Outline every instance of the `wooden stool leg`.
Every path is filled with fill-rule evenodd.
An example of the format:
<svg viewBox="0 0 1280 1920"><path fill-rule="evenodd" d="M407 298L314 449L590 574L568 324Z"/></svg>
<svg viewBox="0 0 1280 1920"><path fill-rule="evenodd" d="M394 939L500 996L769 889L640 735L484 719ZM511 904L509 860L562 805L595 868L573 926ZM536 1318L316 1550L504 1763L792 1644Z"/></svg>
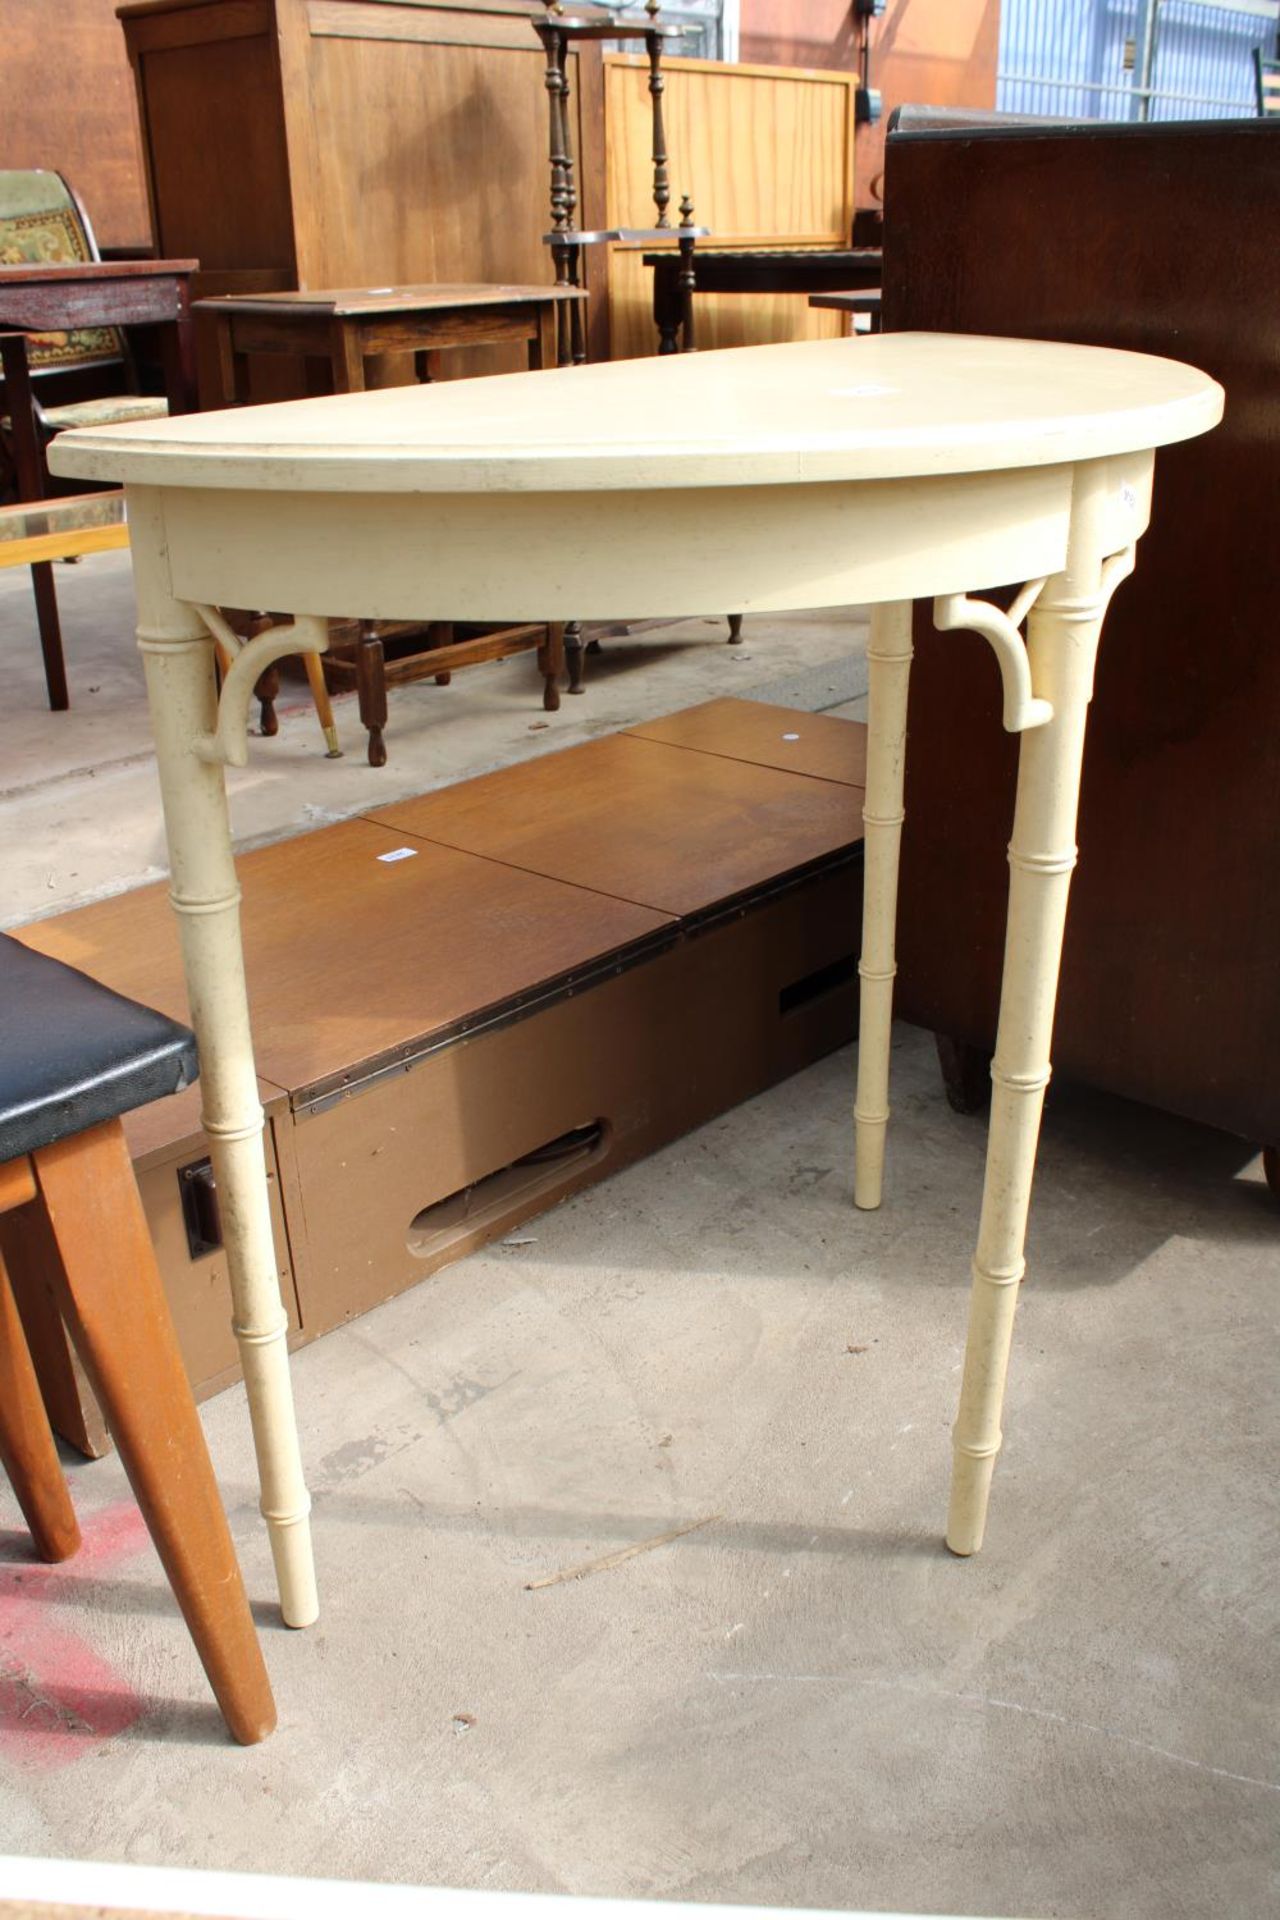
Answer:
<svg viewBox="0 0 1280 1920"><path fill-rule="evenodd" d="M579 694L584 692L585 645L581 623L574 621L564 624L563 641L568 678L568 693Z"/></svg>
<svg viewBox="0 0 1280 1920"><path fill-rule="evenodd" d="M309 651L302 656L316 713L326 742L327 757L336 758L342 755L321 656Z"/></svg>
<svg viewBox="0 0 1280 1920"><path fill-rule="evenodd" d="M280 688L279 669L273 663L259 677L254 690L259 703L259 723L261 735L266 738L275 738L279 731L279 720L275 710L275 702L279 695Z"/></svg>
<svg viewBox="0 0 1280 1920"><path fill-rule="evenodd" d="M862 949L860 960L860 1015L855 1116L855 1205L873 1211L881 1202L888 1104L898 867L903 817L904 773L909 669L912 657L912 603L896 602L873 607L867 654L869 673L867 784L864 805L864 895Z"/></svg>
<svg viewBox="0 0 1280 1920"><path fill-rule="evenodd" d="M4 1262L0 1256L0 1462L8 1476L41 1558L54 1563L70 1557L80 1545L79 1531Z"/></svg>
<svg viewBox="0 0 1280 1920"><path fill-rule="evenodd" d="M453 622L432 621L428 623L427 644L429 648L451 646L455 641L455 628ZM451 684L452 676L451 670L435 674L434 679L436 686L446 687Z"/></svg>
<svg viewBox="0 0 1280 1920"><path fill-rule="evenodd" d="M385 661L383 645L373 624L368 622L362 629L356 658L358 702L361 721L368 731L367 759L371 766L380 767L386 764L387 756L384 733L388 715L385 676Z"/></svg>
<svg viewBox="0 0 1280 1920"><path fill-rule="evenodd" d="M64 1319L102 1405L129 1479L228 1726L236 1739L247 1745L263 1739L276 1724L274 1703L234 1550L156 1264L121 1125L117 1119L34 1153L37 1180L61 1257L62 1274L55 1282Z"/></svg>

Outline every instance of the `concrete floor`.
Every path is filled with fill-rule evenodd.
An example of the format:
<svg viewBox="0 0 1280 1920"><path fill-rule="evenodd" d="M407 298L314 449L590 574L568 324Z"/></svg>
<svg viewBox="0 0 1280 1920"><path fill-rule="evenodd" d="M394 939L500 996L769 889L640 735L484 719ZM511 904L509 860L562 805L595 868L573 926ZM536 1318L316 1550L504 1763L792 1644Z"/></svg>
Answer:
<svg viewBox="0 0 1280 1920"><path fill-rule="evenodd" d="M927 1036L898 1030L888 1190L882 1213L856 1216L847 1201L852 1055L837 1055L296 1356L295 1385L313 1492L324 1617L304 1635L277 1626L242 1392L226 1392L203 1410L278 1694L280 1729L255 1751L229 1746L115 1459L69 1467L88 1546L63 1569L32 1564L7 1490L0 1498L0 1851L472 1886L988 1915L1259 1916L1275 1912L1280 1773L1274 1647L1276 1209L1247 1150L1220 1134L1058 1084L1047 1115L1001 1461L985 1553L961 1564L939 1546L984 1135L945 1105ZM495 668L399 697L386 775L455 777L465 731L478 764L789 672L798 705L848 693L849 622L796 623L744 653L668 636L662 657L626 662L547 736ZM0 812L9 875L16 820L41 820L57 855L49 894L128 883L153 859L142 775L121 753L105 821L72 768ZM283 747L305 760L302 805L366 800L359 762L311 762L287 721ZM527 1583L700 1521L697 1531L585 1577L529 1590ZM259 776L275 813L244 817L246 837L278 828L288 810L273 773ZM20 752L57 733L29 703ZM13 898L39 900L29 855ZM281 740L255 748L251 773L269 764Z"/></svg>

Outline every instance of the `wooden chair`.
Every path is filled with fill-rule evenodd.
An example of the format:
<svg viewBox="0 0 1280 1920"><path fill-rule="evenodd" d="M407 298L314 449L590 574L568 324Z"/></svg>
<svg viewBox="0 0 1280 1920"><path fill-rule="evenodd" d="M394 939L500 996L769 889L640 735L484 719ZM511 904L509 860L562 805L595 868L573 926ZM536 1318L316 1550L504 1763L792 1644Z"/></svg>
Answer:
<svg viewBox="0 0 1280 1920"><path fill-rule="evenodd" d="M262 1740L275 1726L274 1705L232 1543L160 1279L120 1120L121 1114L189 1084L197 1070L194 1038L187 1029L6 936L0 936L0 1455L41 1557L58 1562L76 1552L80 1538L29 1352L9 1272L19 1279L23 1248L43 1239L58 1308L103 1410L125 1469L229 1729L245 1745Z"/></svg>
<svg viewBox="0 0 1280 1920"><path fill-rule="evenodd" d="M44 456L50 443L63 429L164 416L170 408L166 396L138 394L136 370L124 328L114 326L70 326L59 331L0 335L5 379L5 408L0 423L0 441L10 473L9 488L23 505L46 498L52 484ZM0 171L0 269L100 262L100 254L88 213L71 184L52 170ZM69 705L52 564L44 559L30 565L51 708L62 711ZM308 681L330 758L341 754L320 662L308 657ZM257 688L264 735L279 731L273 704L279 687L277 669L270 668ZM117 544L127 544L127 532L119 519Z"/></svg>
<svg viewBox="0 0 1280 1920"><path fill-rule="evenodd" d="M43 450L57 433L68 427L99 425L163 416L168 410L165 397L138 394L136 371L123 329L94 326L34 334L28 337L28 361L36 388L71 384L56 376L93 374L92 385L107 389L99 394L45 401L33 393L33 405ZM40 265L47 266L99 261L101 257L87 212L73 188L59 172L42 170L0 171L0 266ZM11 424L6 418L3 428L6 441L11 438Z"/></svg>

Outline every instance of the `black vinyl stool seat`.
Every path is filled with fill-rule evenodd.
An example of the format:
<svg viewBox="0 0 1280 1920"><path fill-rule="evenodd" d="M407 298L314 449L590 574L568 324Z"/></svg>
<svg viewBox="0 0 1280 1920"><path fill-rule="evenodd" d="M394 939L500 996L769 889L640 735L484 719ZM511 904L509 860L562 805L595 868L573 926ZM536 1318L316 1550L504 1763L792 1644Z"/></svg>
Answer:
<svg viewBox="0 0 1280 1920"><path fill-rule="evenodd" d="M190 1085L198 1076L195 1037L186 1027L111 990L66 964L31 950L9 936L0 936L0 1163L82 1131Z"/></svg>
<svg viewBox="0 0 1280 1920"><path fill-rule="evenodd" d="M78 1550L80 1533L56 1449L26 1325L65 1328L97 1398L229 1729L244 1744L261 1740L275 1724L275 1708L235 1553L166 1299L120 1116L193 1083L198 1071L195 1040L188 1028L101 985L73 968L0 934L0 1459L42 1558L59 1562Z"/></svg>

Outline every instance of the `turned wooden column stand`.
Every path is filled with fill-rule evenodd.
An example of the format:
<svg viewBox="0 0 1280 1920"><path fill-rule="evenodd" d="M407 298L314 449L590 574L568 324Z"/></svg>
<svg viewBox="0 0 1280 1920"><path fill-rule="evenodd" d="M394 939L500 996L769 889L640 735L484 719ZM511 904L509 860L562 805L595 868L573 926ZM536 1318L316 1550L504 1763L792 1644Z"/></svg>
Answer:
<svg viewBox="0 0 1280 1920"><path fill-rule="evenodd" d="M855 1190L859 1207L878 1206L882 1187L911 599L929 598L941 629L973 628L991 643L1002 680L1004 726L1022 736L995 1088L947 1539L956 1554L974 1553L982 1539L1019 1280L1071 868L1085 723L1103 614L1149 519L1155 447L1206 432L1222 415L1222 389L1176 361L1100 349L967 336L894 334L603 365L400 391L393 411L377 393L62 435L51 456L60 473L127 485L140 616L173 877L246 1378L286 1618L311 1617L314 1591L260 1140L261 1121L243 973L222 767L246 760L245 722L253 678L278 654L326 647L325 607L359 605L380 619L411 618L427 607L457 620L502 620L518 606L553 622L584 611L592 618L712 615L730 599L750 612L871 603L869 747ZM241 648L215 700L209 608L221 603L278 607L294 618ZM1008 610L969 595L983 583L1021 583Z"/></svg>
<svg viewBox="0 0 1280 1920"><path fill-rule="evenodd" d="M660 0L645 0L646 20L589 5L567 14L560 0L546 0L546 15L531 22L546 55L545 84L548 98L551 230L542 237L553 255L557 288L581 287L583 248L620 242L639 244L670 238L675 231L667 214L671 196L663 110L664 77L660 66L665 43L683 37L683 29L659 21ZM643 42L649 63L648 89L651 97L654 225L650 228L579 229L575 223L578 195L569 106L568 53L575 44L594 41ZM587 356L581 311L570 306L559 315L558 364L582 364ZM692 252L696 239L707 233L694 225L692 204L686 194L681 201L680 257L689 274L692 293ZM682 342L684 350L694 350L691 303L684 311L688 327ZM676 340L663 335L661 352L677 351Z"/></svg>
<svg viewBox="0 0 1280 1920"><path fill-rule="evenodd" d="M695 280L693 252L697 239L709 231L695 225L693 204L687 193L681 197L679 228L673 228L668 215L670 188L663 108L662 52L666 41L683 37L683 29L659 23L660 0L645 0L646 21L589 6L566 15L561 0L546 0L546 17L532 22L546 54L545 84L548 97L551 231L542 236L552 253L557 288L566 291L582 287L584 247L617 243L641 245L677 236L679 292L667 311L675 318L659 328L660 354L696 350L693 307ZM643 42L649 63L648 89L651 97L654 227L587 230L575 226L578 195L569 106L568 52L576 42L607 40ZM581 308L566 305L559 315L557 365L582 365L587 357ZM563 649L570 695L584 692L585 644L580 620L568 620L563 627ZM742 615L730 615L730 642L740 642Z"/></svg>

